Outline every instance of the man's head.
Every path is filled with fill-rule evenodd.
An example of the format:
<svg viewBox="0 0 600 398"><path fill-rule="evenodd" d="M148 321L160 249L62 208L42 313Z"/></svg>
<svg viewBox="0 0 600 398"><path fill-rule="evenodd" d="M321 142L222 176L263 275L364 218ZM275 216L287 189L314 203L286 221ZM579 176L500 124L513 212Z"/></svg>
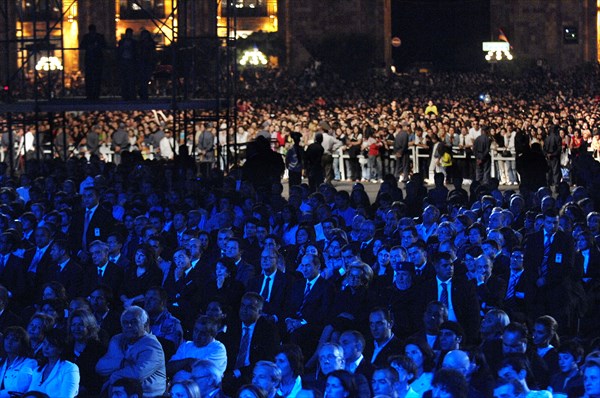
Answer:
<svg viewBox="0 0 600 398"><path fill-rule="evenodd" d="M110 398L143 398L143 391L142 386L140 381L136 379L126 378L121 378L113 383L110 389Z"/></svg>
<svg viewBox="0 0 600 398"><path fill-rule="evenodd" d="M459 372L455 370L442 368L435 372L432 382L432 398L467 398L468 394L468 384L465 377Z"/></svg>
<svg viewBox="0 0 600 398"><path fill-rule="evenodd" d="M394 267L404 261L407 261L407 254L406 249L401 246L395 246L390 249L390 266L394 269L396 268Z"/></svg>
<svg viewBox="0 0 600 398"><path fill-rule="evenodd" d="M523 385L517 381L513 380L509 381L499 380L496 385L494 389L494 398L517 398L522 397L525 391Z"/></svg>
<svg viewBox="0 0 600 398"><path fill-rule="evenodd" d="M165 289L161 287L156 286L148 289L144 296L144 308L151 318L152 317L157 316L165 310L167 303L168 295Z"/></svg>
<svg viewBox="0 0 600 398"><path fill-rule="evenodd" d="M387 396L391 397L394 396L394 387L398 380L398 374L395 369L387 368L382 368L374 371L372 376L371 383L372 388L374 395L378 395Z"/></svg>
<svg viewBox="0 0 600 398"><path fill-rule="evenodd" d="M510 259L510 267L511 271L515 272L519 272L523 270L524 268L524 252L522 248L520 247L514 247L511 254Z"/></svg>
<svg viewBox="0 0 600 398"><path fill-rule="evenodd" d="M276 364L270 361L266 361L258 361L254 367L253 371L252 384L260 388L266 392L266 396L270 398L275 396L275 393L279 386L282 378L281 371Z"/></svg>
<svg viewBox="0 0 600 398"><path fill-rule="evenodd" d="M211 343L215 338L219 329L219 325L216 320L210 317L203 315L198 318L195 323L193 333L193 342L196 347L204 347Z"/></svg>
<svg viewBox="0 0 600 398"><path fill-rule="evenodd" d="M321 265L319 258L315 255L311 254L307 254L302 257L301 263L298 266L298 271L302 274L304 278L308 280L312 280L317 277L320 271Z"/></svg>
<svg viewBox="0 0 600 398"><path fill-rule="evenodd" d="M86 207L84 208L90 209L98 205L99 197L99 195L96 189L92 187L88 187L83 190L82 199L82 204Z"/></svg>
<svg viewBox="0 0 600 398"><path fill-rule="evenodd" d="M264 302L264 298L259 294L252 292L247 292L242 296L241 303L239 313L240 320L247 326L255 323L260 317L263 308Z"/></svg>
<svg viewBox="0 0 600 398"><path fill-rule="evenodd" d="M356 330L344 331L340 337L339 342L343 349L345 362L348 363L356 361L362 354L365 347L365 340L362 334Z"/></svg>
<svg viewBox="0 0 600 398"><path fill-rule="evenodd" d="M408 257L409 261L413 263L416 267L420 267L424 265L427 261L427 253L425 244L421 240L412 244L407 250Z"/></svg>
<svg viewBox="0 0 600 398"><path fill-rule="evenodd" d="M504 359L500 365L498 372L498 378L504 381L510 382L511 381L516 381L524 385L529 369L529 364L527 358L523 355L513 355Z"/></svg>
<svg viewBox="0 0 600 398"><path fill-rule="evenodd" d="M121 251L124 243L124 240L123 235L117 232L112 232L114 233L109 234L107 238L107 243L109 250L109 254L114 256L118 255Z"/></svg>
<svg viewBox="0 0 600 398"><path fill-rule="evenodd" d="M261 263L260 261L261 268L265 275L270 275L277 270L278 260L279 256L277 251L272 248L265 248L261 254Z"/></svg>
<svg viewBox="0 0 600 398"><path fill-rule="evenodd" d="M52 234L50 230L47 226L43 225L44 226L39 226L35 228L34 237L35 243L38 248L42 248L47 246L49 244L51 240Z"/></svg>
<svg viewBox="0 0 600 398"><path fill-rule="evenodd" d="M202 396L206 396L220 386L223 376L213 361L204 359L200 359L192 365L192 379L199 385Z"/></svg>
<svg viewBox="0 0 600 398"><path fill-rule="evenodd" d="M93 291L91 293L88 297L89 303L91 308L94 313L98 313L103 314L108 310L111 302L113 298L113 293L109 286L100 286Z"/></svg>
<svg viewBox="0 0 600 398"><path fill-rule="evenodd" d="M225 254L228 257L233 259L234 261L238 261L241 257L241 250L240 241L236 238L231 238L227 241L226 245Z"/></svg>
<svg viewBox="0 0 600 398"><path fill-rule="evenodd" d="M60 239L53 242L52 246L50 248L50 256L53 262L58 264L64 261L69 258L69 248L67 240Z"/></svg>
<svg viewBox="0 0 600 398"><path fill-rule="evenodd" d="M551 235L558 231L559 225L559 217L555 210L548 210L544 212L543 225L544 233Z"/></svg>
<svg viewBox="0 0 600 398"><path fill-rule="evenodd" d="M148 327L149 319L147 312L139 306L131 306L124 310L121 316L121 324L124 337L130 342L134 342L145 335Z"/></svg>
<svg viewBox="0 0 600 398"><path fill-rule="evenodd" d="M93 264L98 267L103 267L108 261L108 247L103 241L97 240L92 242L89 246L89 250L92 261Z"/></svg>
<svg viewBox="0 0 600 398"><path fill-rule="evenodd" d="M185 248L181 247L174 252L173 257L173 263L177 269L185 270L191 267L191 259L189 251Z"/></svg>
<svg viewBox="0 0 600 398"><path fill-rule="evenodd" d="M469 356L465 351L459 350L452 350L445 355L442 366L444 368L453 369L458 371L462 374L468 379L470 375L474 370L474 366L471 362Z"/></svg>
<svg viewBox="0 0 600 398"><path fill-rule="evenodd" d="M440 325L448 319L448 310L445 304L439 301L431 301L426 307L425 311L423 315L423 320L425 328L426 333L432 335L437 335L440 329Z"/></svg>
<svg viewBox="0 0 600 398"><path fill-rule="evenodd" d="M343 349L340 345L332 343L325 343L319 351L319 362L321 370L325 376L326 375L335 370L344 369L345 365L344 353Z"/></svg>
<svg viewBox="0 0 600 398"><path fill-rule="evenodd" d="M450 321L445 321L440 325L439 330L439 338L440 350L445 351L458 350L462 341L464 337L464 331L460 324L456 322Z"/></svg>
<svg viewBox="0 0 600 398"><path fill-rule="evenodd" d="M397 384L395 387L399 393L404 390L406 392L406 386L411 383L417 376L418 372L418 368L416 364L413 359L405 355L395 355L388 358L388 362L390 363L390 367L396 371L398 376Z"/></svg>
<svg viewBox="0 0 600 398"><path fill-rule="evenodd" d="M502 337L503 351L503 355L516 353L523 354L527 351L527 343L528 333L527 329L522 323L512 322L507 325L503 332Z"/></svg>
<svg viewBox="0 0 600 398"><path fill-rule="evenodd" d="M392 333L393 321L391 312L387 308L379 307L372 310L369 316L369 323L371 334L374 340L380 343L386 341L390 338Z"/></svg>
<svg viewBox="0 0 600 398"><path fill-rule="evenodd" d="M440 281L444 282L449 280L453 277L454 273L454 265L451 257L449 253L439 252L434 255L433 262L437 277Z"/></svg>

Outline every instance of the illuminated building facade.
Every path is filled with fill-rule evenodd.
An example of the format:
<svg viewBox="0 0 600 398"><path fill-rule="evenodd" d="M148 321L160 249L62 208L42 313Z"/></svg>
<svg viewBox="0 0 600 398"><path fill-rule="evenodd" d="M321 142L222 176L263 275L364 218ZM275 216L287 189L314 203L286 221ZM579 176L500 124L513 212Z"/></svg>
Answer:
<svg viewBox="0 0 600 398"><path fill-rule="evenodd" d="M510 43L515 59L530 61L552 70L564 70L584 63L598 61L598 43L600 0L491 0L490 8L491 12L491 24L490 28L493 40L498 40L499 28L504 32Z"/></svg>

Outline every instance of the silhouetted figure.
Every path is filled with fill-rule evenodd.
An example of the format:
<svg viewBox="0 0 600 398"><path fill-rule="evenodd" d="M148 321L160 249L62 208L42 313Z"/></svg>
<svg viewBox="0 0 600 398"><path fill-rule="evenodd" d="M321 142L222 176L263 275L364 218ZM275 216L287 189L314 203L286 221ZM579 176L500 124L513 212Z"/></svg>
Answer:
<svg viewBox="0 0 600 398"><path fill-rule="evenodd" d="M84 36L79 47L85 51L84 61L84 65L86 96L89 99L94 100L98 99L100 95L103 66L103 51L106 46L106 42L104 36L98 33L94 24L88 26L88 33L84 35Z"/></svg>
<svg viewBox="0 0 600 398"><path fill-rule="evenodd" d="M139 74L136 69L137 63L137 57L136 53L137 49L137 42L133 37L133 30L128 28L120 41L119 41L117 50L121 83L121 92L123 99L128 100L135 99L135 86L136 78Z"/></svg>
<svg viewBox="0 0 600 398"><path fill-rule="evenodd" d="M323 137L321 133L317 133L315 136L315 142L314 142L308 146L305 152L305 167L309 182L311 192L314 192L320 184L324 182L324 175L321 161L324 150L322 145Z"/></svg>
<svg viewBox="0 0 600 398"><path fill-rule="evenodd" d="M156 52L155 48L156 44L152 38L150 32L144 29L140 34L140 39L138 43L138 56L139 68L138 79L139 77L138 86L138 92L141 99L148 99L148 84L154 71L156 60Z"/></svg>

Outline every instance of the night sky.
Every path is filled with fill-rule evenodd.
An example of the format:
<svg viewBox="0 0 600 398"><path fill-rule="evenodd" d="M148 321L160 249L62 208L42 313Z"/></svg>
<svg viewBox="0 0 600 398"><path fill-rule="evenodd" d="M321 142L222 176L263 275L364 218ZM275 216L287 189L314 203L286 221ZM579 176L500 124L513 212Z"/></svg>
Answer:
<svg viewBox="0 0 600 398"><path fill-rule="evenodd" d="M484 55L481 48L481 42L491 40L489 0L392 0L392 35L400 38L402 42L401 46L392 50L393 62L401 70L406 70L412 66L417 66L431 63L436 70L473 70L485 67Z"/></svg>

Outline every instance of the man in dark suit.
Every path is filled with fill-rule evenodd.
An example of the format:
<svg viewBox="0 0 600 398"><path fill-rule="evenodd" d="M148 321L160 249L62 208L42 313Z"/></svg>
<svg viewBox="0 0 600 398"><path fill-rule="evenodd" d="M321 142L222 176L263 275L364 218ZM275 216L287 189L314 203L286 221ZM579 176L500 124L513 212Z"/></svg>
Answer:
<svg viewBox="0 0 600 398"><path fill-rule="evenodd" d="M261 315L265 299L259 294L254 292L246 292L242 298L239 313L240 322L232 322L222 342L226 345L228 362L226 376L227 382L223 384L233 388L251 382L251 369L256 362L273 358L280 343L277 327Z"/></svg>
<svg viewBox="0 0 600 398"><path fill-rule="evenodd" d="M226 247L226 257L233 259L236 266L236 274L235 279L243 283L247 287L251 279L255 277L258 272L255 265L248 263L242 259L241 244L240 240L237 238L232 238L227 241Z"/></svg>
<svg viewBox="0 0 600 398"><path fill-rule="evenodd" d="M549 315L556 319L560 327L559 332L564 332L569 327L572 313L571 296L573 285L571 278L574 264L574 245L571 236L559 229L559 217L555 210L549 210L543 213L543 228L538 231L527 236L525 242L524 264L525 272L531 280L536 280L537 291L534 301L534 311L533 316Z"/></svg>
<svg viewBox="0 0 600 398"><path fill-rule="evenodd" d="M8 230L0 235L0 284L6 287L9 291L15 305L18 307L24 307L29 299L32 299L28 285L24 267L21 258L12 253L17 247L19 240L15 230Z"/></svg>
<svg viewBox="0 0 600 398"><path fill-rule="evenodd" d="M7 327L12 326L20 326L22 321L19 317L7 308L9 303L9 292L6 287L0 284L0 330L4 331Z"/></svg>
<svg viewBox="0 0 600 398"><path fill-rule="evenodd" d="M451 256L447 253L440 252L435 255L433 259L433 264L436 271L436 278L425 282L421 286L422 290L423 304L438 300L448 306L448 319L460 323L465 331L468 344L476 342L479 336L480 315L479 310L480 306L475 287L472 282L454 278L454 267Z"/></svg>
<svg viewBox="0 0 600 398"><path fill-rule="evenodd" d="M407 130L408 122L402 121L400 130L395 135L393 149L395 156L395 165L394 176L397 180L399 179L403 182L407 182L408 180L409 165L410 159L409 136Z"/></svg>
<svg viewBox="0 0 600 398"><path fill-rule="evenodd" d="M83 192L82 197L82 202L84 209L74 214L71 226L71 240L75 250L80 249L87 252L89 244L95 240L106 241L109 233L112 229L115 222L111 213L100 206L99 205L99 194L95 187L86 187Z"/></svg>
<svg viewBox="0 0 600 398"><path fill-rule="evenodd" d="M364 376L367 380L371 380L374 369L373 365L364 357L363 352L366 345L365 340L362 334L355 330L349 330L342 333L340 337L340 345L342 346L344 353L345 365L345 369L351 373L356 375L360 374Z"/></svg>
<svg viewBox="0 0 600 398"><path fill-rule="evenodd" d="M491 308L499 308L506 293L507 285L506 281L502 278L494 274L492 270L494 266L492 259L484 254L482 254L475 259L476 273L476 279L474 280L476 284L477 293L480 305L481 313L484 313Z"/></svg>
<svg viewBox="0 0 600 398"><path fill-rule="evenodd" d="M367 264L374 264L376 260L376 256L373 252L373 248L376 229L375 223L371 220L366 219L362 224L360 228L360 237L358 241L351 243L359 249L361 260Z"/></svg>
<svg viewBox="0 0 600 398"><path fill-rule="evenodd" d="M510 273L508 279L506 293L503 299L502 307L512 319L526 319L526 316L530 313L533 299L536 291L535 281L532 281L524 271L524 250L520 247L514 247L510 257Z"/></svg>
<svg viewBox="0 0 600 398"><path fill-rule="evenodd" d="M372 340L367 343L365 349L365 355L370 362L374 367L379 368L387 365L387 358L394 353L401 352L402 346L402 342L394 334L392 330L394 323L391 312L387 308L381 307L377 307L372 310L369 316L369 324Z"/></svg>
<svg viewBox="0 0 600 398"><path fill-rule="evenodd" d="M120 268L125 269L130 265L130 261L123 253L123 246L125 242L125 238L121 232L114 230L108 234L106 242L108 246L109 250L109 258L111 262L117 264Z"/></svg>
<svg viewBox="0 0 600 398"><path fill-rule="evenodd" d="M89 250L91 258L92 266L88 266L84 272L85 274L85 279L84 284L87 291L91 291L100 285L105 285L110 286L113 291L118 295L124 280L124 271L115 264L109 261L108 254L108 246L103 242L99 240L95 240L89 244Z"/></svg>
<svg viewBox="0 0 600 398"><path fill-rule="evenodd" d="M295 282L292 286L288 302L286 306L287 312L285 323L286 329L292 342L298 344L306 352L314 352L323 325L327 318L329 310L333 302L333 288L330 282L320 277L321 262L317 256L310 254L305 254L302 259L297 269L304 277Z"/></svg>
<svg viewBox="0 0 600 398"><path fill-rule="evenodd" d="M43 282L57 281L64 286L68 297L73 298L84 295L82 283L83 273L81 266L70 257L69 250L69 243L65 240L55 240L49 250L52 262L45 274Z"/></svg>
<svg viewBox="0 0 600 398"><path fill-rule="evenodd" d="M181 320L185 333L192 330L195 320L200 310L200 303L202 295L198 293L205 282L200 279L200 274L196 268L192 266L189 250L180 247L173 255L173 260L174 266L170 268L169 274L165 280L164 287L168 294L170 306L169 311L177 318Z"/></svg>
<svg viewBox="0 0 600 398"><path fill-rule="evenodd" d="M413 278L413 286L419 286L423 283L434 279L436 274L433 265L428 260L426 245L422 240L417 240L416 242L410 245L407 249L408 259L415 267Z"/></svg>
<svg viewBox="0 0 600 398"><path fill-rule="evenodd" d="M23 262L26 269L29 286L34 289L38 288L41 284L51 262L51 260L49 248L52 242L51 230L46 226L38 226L34 232L34 238L35 244L34 248L27 250L24 255Z"/></svg>
<svg viewBox="0 0 600 398"><path fill-rule="evenodd" d="M597 315L600 311L600 301L598 300L600 289L600 252L595 244L594 234L590 231L583 231L576 238L576 245L577 251L575 255L573 280L574 278L574 283L580 283L582 286L587 307L583 316L580 321L580 333L584 336L593 336L600 327L600 320Z"/></svg>
<svg viewBox="0 0 600 398"><path fill-rule="evenodd" d="M289 276L277 269L277 264L279 256L278 252L272 248L266 248L262 251L261 258L261 264L262 274L251 279L248 285L248 291L255 292L261 295L265 300L263 310L264 314L275 318L276 323L284 316L284 307L291 282Z"/></svg>

